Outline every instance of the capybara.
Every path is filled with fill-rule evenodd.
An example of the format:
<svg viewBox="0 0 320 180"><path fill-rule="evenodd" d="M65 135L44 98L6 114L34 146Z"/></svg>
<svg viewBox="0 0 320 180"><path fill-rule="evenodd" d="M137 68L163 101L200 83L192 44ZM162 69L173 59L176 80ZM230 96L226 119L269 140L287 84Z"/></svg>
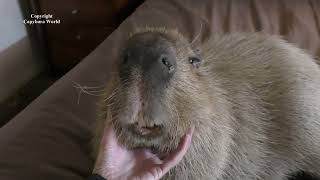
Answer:
<svg viewBox="0 0 320 180"><path fill-rule="evenodd" d="M192 144L182 162L169 172L163 179L178 180L274 180L286 179L293 172L303 170L316 175L320 175L320 69L313 58L302 50L276 36L267 35L258 33L235 33L220 35L214 35L198 47L194 47L185 37L176 30L170 30L163 28L143 28L131 33L120 56L118 72L113 74L112 81L106 85L105 92L100 104L102 118L97 121L97 125L95 141L97 146L101 137L103 126L112 125L116 132L119 142L129 148L148 148L161 157L168 155L177 145L180 139L191 125L195 127Z"/></svg>

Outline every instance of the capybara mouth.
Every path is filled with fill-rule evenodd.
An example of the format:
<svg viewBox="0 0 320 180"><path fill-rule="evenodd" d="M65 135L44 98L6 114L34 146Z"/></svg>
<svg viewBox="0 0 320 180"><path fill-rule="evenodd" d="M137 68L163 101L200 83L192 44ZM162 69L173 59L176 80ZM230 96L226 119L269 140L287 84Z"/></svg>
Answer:
<svg viewBox="0 0 320 180"><path fill-rule="evenodd" d="M137 122L133 124L129 125L127 129L129 132L129 136L131 135L130 141L133 143L133 148L145 148L149 149L152 153L156 154L160 159L164 158L167 154L159 149L160 144L165 145L162 143L163 138L165 138L164 132L165 133L164 127L163 125L159 125L153 124L155 125L149 125L139 126Z"/></svg>
<svg viewBox="0 0 320 180"><path fill-rule="evenodd" d="M148 139L152 138L156 138L161 136L163 132L163 126L161 125L155 125L157 124L149 125L142 125L144 126L137 124L139 123L135 123L129 126L129 130L134 134L139 137Z"/></svg>

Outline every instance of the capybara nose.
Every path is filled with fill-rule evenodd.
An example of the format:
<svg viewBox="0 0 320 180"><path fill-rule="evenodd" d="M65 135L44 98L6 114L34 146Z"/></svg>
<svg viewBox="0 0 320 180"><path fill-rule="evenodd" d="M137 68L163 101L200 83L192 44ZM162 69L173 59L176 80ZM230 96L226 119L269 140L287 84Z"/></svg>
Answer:
<svg viewBox="0 0 320 180"><path fill-rule="evenodd" d="M134 124L130 127L132 131L136 134L140 136L149 137L155 137L161 135L162 131L162 126L160 125L140 125L137 123Z"/></svg>
<svg viewBox="0 0 320 180"><path fill-rule="evenodd" d="M122 62L120 65L120 79L128 79L131 74L135 74L140 73L143 80L150 83L149 85L152 85L153 89L156 87L164 87L161 85L166 85L174 74L177 68L177 57L174 47L173 43L163 36L156 33L144 33L133 36L129 41L126 48L123 52ZM133 71L135 73L130 73Z"/></svg>
<svg viewBox="0 0 320 180"><path fill-rule="evenodd" d="M154 85L154 87L163 87L162 85L166 84L170 80L174 73L176 68L176 61L172 54L166 53L153 52L153 55L152 53L148 56L150 57L145 58L141 65L143 73L144 79Z"/></svg>

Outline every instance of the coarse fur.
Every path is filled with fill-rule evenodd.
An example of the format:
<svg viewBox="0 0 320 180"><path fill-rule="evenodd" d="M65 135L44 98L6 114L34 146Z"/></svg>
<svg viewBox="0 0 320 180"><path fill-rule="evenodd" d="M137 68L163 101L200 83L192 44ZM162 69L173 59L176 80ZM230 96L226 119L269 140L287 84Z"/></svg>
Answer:
<svg viewBox="0 0 320 180"><path fill-rule="evenodd" d="M165 128L164 137L147 140L134 137L123 128L123 124L139 120L139 118L134 120L129 118L129 122L123 122L123 118L134 115L131 101L134 97L132 93L138 91L136 84L142 80L137 69L127 81L128 85L123 85L116 74L113 78L112 83L107 86L104 97L101 102L102 119L98 121L94 146L98 146L104 126L112 124L121 143L130 148L147 147L164 156L173 150L188 127L195 126L195 130L191 147L180 164L170 171L163 179L178 180L198 179L205 180L275 180L286 179L291 173L301 170L320 176L320 70L313 58L302 50L286 42L278 37L256 33L245 34L239 33L214 36L205 42L201 49L201 64L194 68L187 59L197 55L189 43L177 30L168 30L164 28L143 28L131 34L128 39L142 33L159 33L167 37L173 42L171 47L175 50L177 62L177 70L165 91L165 95L161 97L161 106L165 108L170 116L167 121L161 122Z"/></svg>

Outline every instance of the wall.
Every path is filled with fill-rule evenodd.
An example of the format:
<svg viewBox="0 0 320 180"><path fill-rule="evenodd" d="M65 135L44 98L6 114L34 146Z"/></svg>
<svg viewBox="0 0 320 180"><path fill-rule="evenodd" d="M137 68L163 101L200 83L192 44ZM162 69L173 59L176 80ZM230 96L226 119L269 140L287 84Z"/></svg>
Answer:
<svg viewBox="0 0 320 180"><path fill-rule="evenodd" d="M7 48L11 45L26 36L26 30L23 23L22 16L20 12L19 5L17 0L0 0L0 52Z"/></svg>
<svg viewBox="0 0 320 180"><path fill-rule="evenodd" d="M30 80L36 76L42 71L44 66L40 58L36 58L31 47L30 39L27 35L26 29L23 23L23 19L20 10L19 5L17 0L0 0L0 81L2 85L0 85L0 103L4 102L8 98L13 95L21 88L27 84Z"/></svg>

